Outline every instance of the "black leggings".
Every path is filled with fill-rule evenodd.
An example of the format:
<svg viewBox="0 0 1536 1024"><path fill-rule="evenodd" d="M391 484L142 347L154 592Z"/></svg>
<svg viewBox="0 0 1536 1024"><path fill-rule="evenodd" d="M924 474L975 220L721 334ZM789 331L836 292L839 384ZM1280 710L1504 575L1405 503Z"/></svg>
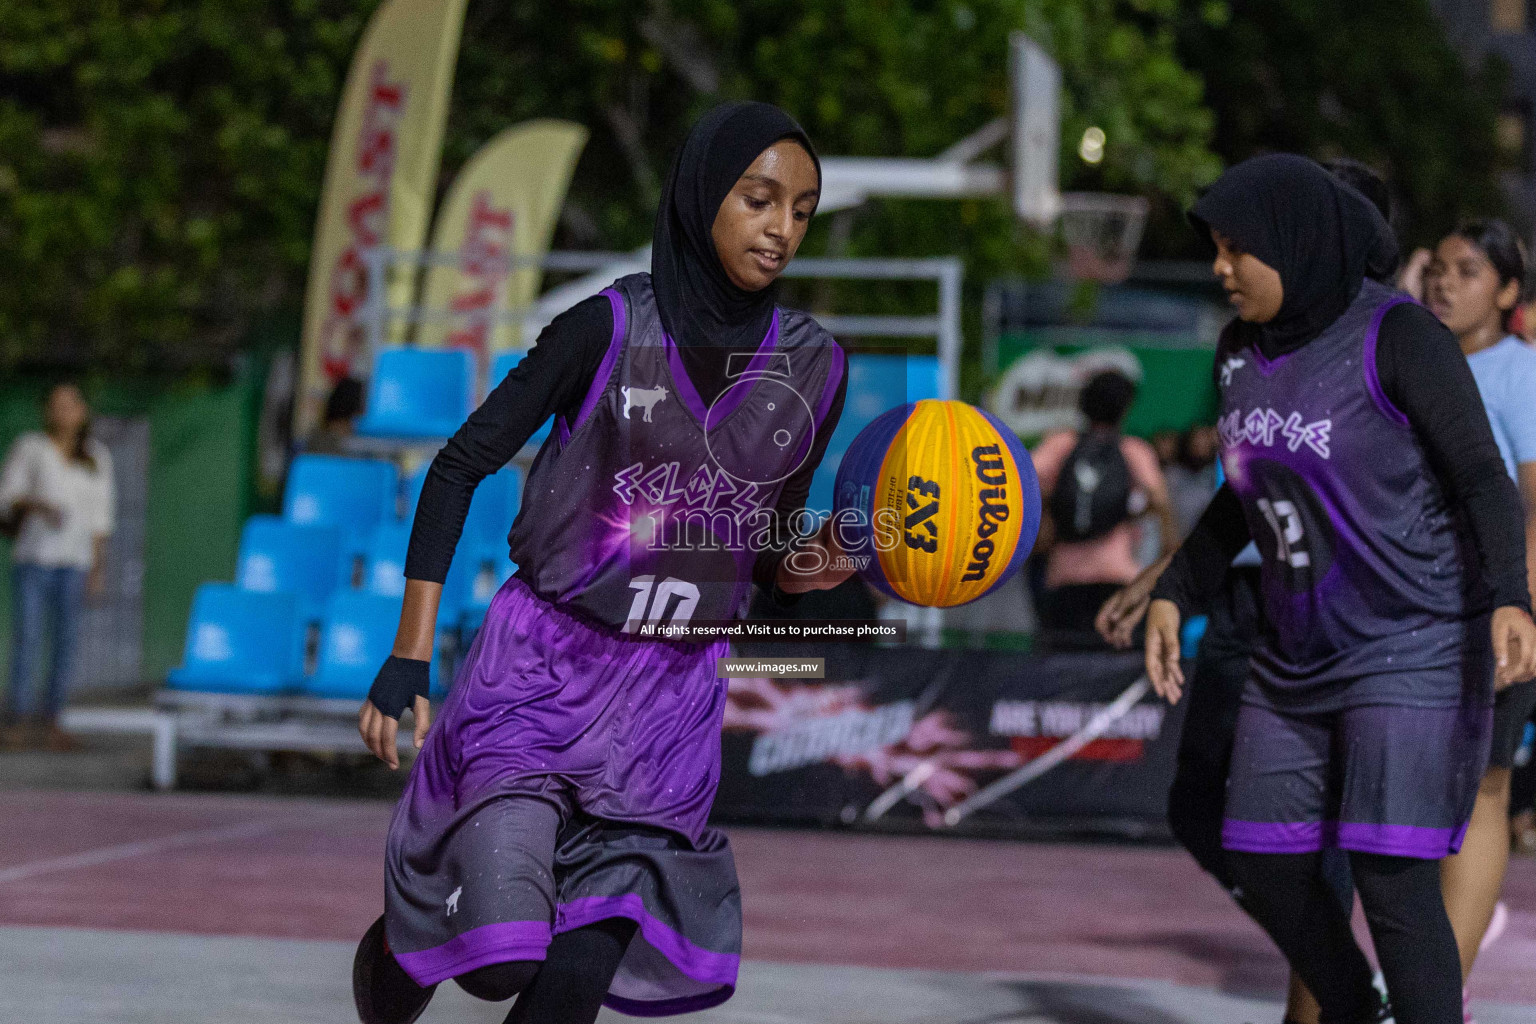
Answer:
<svg viewBox="0 0 1536 1024"><path fill-rule="evenodd" d="M1168 822L1175 839L1230 893L1236 885L1220 839L1235 732L1242 695L1250 674L1250 654L1262 627L1257 569L1231 569L1222 590L1210 608L1208 627L1201 643L1189 689L1178 750L1176 774L1169 792ZM1333 895L1347 914L1353 908L1354 892L1346 853L1331 848L1323 853L1322 868Z"/></svg>
<svg viewBox="0 0 1536 1024"><path fill-rule="evenodd" d="M634 922L615 917L553 937L545 961L509 961L475 969L455 978L456 983L472 996L489 1001L501 1001L520 996L506 1019L506 1024L593 1024L628 945L637 930Z"/></svg>
<svg viewBox="0 0 1536 1024"><path fill-rule="evenodd" d="M1321 1024L1353 1024L1374 1020L1379 998L1372 985L1372 972L1350 929L1349 917L1325 880L1320 853L1265 854L1228 852L1226 858L1237 886L1235 896L1252 917L1264 928L1321 1005ZM1457 943L1443 904L1438 861L1350 852L1349 861L1399 1024L1460 1024L1462 978Z"/></svg>

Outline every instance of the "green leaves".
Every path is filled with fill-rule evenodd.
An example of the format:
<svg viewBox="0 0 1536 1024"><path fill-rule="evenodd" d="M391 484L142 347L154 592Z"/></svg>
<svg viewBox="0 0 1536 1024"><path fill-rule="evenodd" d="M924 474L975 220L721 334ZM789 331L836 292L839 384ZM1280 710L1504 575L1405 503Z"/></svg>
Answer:
<svg viewBox="0 0 1536 1024"><path fill-rule="evenodd" d="M1180 32L1180 53L1206 80L1206 101L1217 114L1216 148L1232 163L1265 151L1290 150L1321 158L1350 155L1383 171L1398 194L1406 243L1430 244L1464 216L1499 212L1503 205L1497 179L1504 167L1494 128L1499 92L1497 74L1464 67L1425 0L1352 0L1348 3L1319 3L1314 0L1229 0L1229 18L1213 18L1206 3L1189 0L1189 12Z"/></svg>
<svg viewBox="0 0 1536 1024"><path fill-rule="evenodd" d="M328 130L347 62L370 5L347 2L271 3L260 0L203 0L196 2L36 0L0 7L0 227L0 271L13 285L0 296L0 361L98 362L115 366L184 365L223 358L252 317L293 299L302 282Z"/></svg>
<svg viewBox="0 0 1536 1024"><path fill-rule="evenodd" d="M0 364L26 358L132 366L195 364L225 358L252 321L300 302L329 134L344 74L375 0L33 0L0 6L0 272L13 286L0 291ZM1176 0L566 0L471 0L455 83L441 185L490 137L511 123L537 116L569 117L594 129L562 222L560 244L624 249L648 241L658 185L690 122L716 101L750 97L779 102L797 115L828 155L931 156L1007 110L1007 35L1024 27L1050 46L1064 66L1063 186L1148 191L1180 204L1218 170L1200 83L1175 50ZM853 214L835 248L850 255L962 253L973 280L1043 265L1045 250L997 200L960 203L881 202ZM1107 134L1103 162L1090 169L1074 153L1090 124ZM1203 24L1218 24L1227 7L1209 0ZM807 252L830 244L820 223Z"/></svg>

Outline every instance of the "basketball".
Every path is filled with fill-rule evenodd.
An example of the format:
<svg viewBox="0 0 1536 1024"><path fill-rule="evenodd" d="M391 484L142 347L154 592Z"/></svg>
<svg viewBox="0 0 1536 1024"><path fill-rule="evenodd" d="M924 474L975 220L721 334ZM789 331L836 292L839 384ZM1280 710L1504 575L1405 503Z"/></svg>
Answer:
<svg viewBox="0 0 1536 1024"><path fill-rule="evenodd" d="M999 586L1020 568L1035 542L1041 518L1041 495L1031 459L1014 432L991 414L959 401L923 400L884 412L857 435L841 462L834 487L838 539L847 554L861 559L860 575L883 593L920 606L953 607L978 599Z"/></svg>

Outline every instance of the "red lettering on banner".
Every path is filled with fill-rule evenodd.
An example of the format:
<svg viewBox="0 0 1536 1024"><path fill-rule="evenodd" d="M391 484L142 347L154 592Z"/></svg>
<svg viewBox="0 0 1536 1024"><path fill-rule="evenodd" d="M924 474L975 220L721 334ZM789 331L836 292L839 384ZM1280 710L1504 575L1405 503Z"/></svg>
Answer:
<svg viewBox="0 0 1536 1024"><path fill-rule="evenodd" d="M359 244L364 247L375 245L387 230L387 222L382 222L388 211L388 196L381 191L363 195L348 206L348 223L352 233L353 244L344 256L355 256Z"/></svg>
<svg viewBox="0 0 1536 1024"><path fill-rule="evenodd" d="M468 349L474 352L482 370L486 368L489 342L495 314L499 307L511 269L512 234L515 220L512 210L494 206L490 190L479 190L472 198L458 255L458 269L468 288L450 299L450 310L459 319L446 338L448 346Z"/></svg>
<svg viewBox="0 0 1536 1024"><path fill-rule="evenodd" d="M490 306L495 301L495 289L491 287L485 287L475 292L459 295L453 298L450 308L455 312L470 312Z"/></svg>
<svg viewBox="0 0 1536 1024"><path fill-rule="evenodd" d="M1138 739L1113 739L1101 738L1090 742L1068 759L1074 761L1081 760L1120 763L1140 761L1144 754L1145 742ZM1042 755L1063 741L1056 737L1010 737L1010 747L1024 759L1031 760Z"/></svg>
<svg viewBox="0 0 1536 1024"><path fill-rule="evenodd" d="M390 209L390 190L397 157L397 127L403 115L409 90L405 83L389 81L389 64L381 60L374 64L358 142L356 168L367 188L347 203L347 222L351 238L331 270L326 315L319 337L322 369L332 382L350 374L353 360L361 349L363 338L354 318L366 296L368 281L362 253L387 237Z"/></svg>

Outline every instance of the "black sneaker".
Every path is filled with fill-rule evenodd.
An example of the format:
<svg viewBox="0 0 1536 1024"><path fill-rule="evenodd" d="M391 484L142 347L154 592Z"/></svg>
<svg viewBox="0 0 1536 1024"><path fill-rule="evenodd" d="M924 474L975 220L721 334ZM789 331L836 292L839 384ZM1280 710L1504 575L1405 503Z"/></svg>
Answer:
<svg viewBox="0 0 1536 1024"><path fill-rule="evenodd" d="M1377 989L1375 993L1377 1000L1376 1004L1359 1019L1361 1024L1395 1024L1395 1020L1389 999L1381 989Z"/></svg>
<svg viewBox="0 0 1536 1024"><path fill-rule="evenodd" d="M354 959L353 972L353 987L354 1001L361 1024L413 1024L421 1015L432 998L436 985L423 988L408 975L389 950L385 936L385 922L382 914L369 928L360 942Z"/></svg>
<svg viewBox="0 0 1536 1024"><path fill-rule="evenodd" d="M1379 1001L1364 1016L1359 1019L1359 1024L1395 1024L1395 1020L1389 1001L1379 988L1377 992ZM1292 1018L1284 1017L1281 1024L1297 1024Z"/></svg>

